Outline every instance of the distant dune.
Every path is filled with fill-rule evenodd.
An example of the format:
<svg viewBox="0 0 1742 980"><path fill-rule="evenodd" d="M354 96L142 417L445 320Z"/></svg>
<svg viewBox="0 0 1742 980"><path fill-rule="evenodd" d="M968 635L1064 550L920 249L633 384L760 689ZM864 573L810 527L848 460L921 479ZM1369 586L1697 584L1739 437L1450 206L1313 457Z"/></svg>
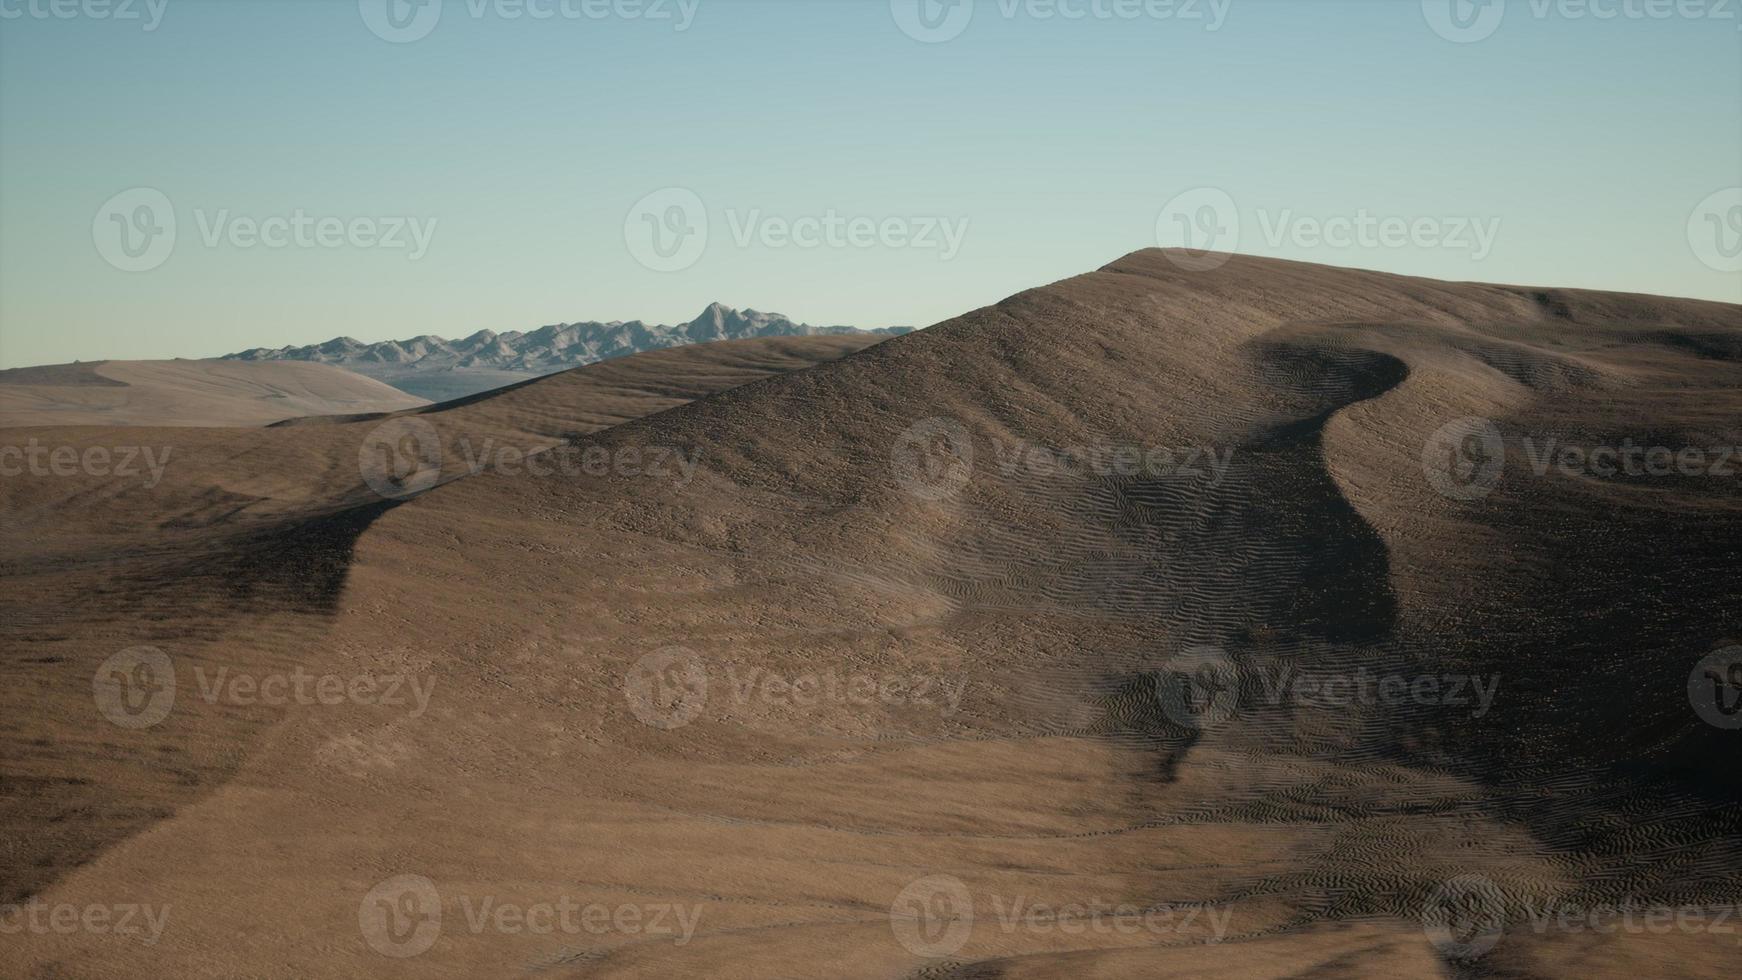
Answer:
<svg viewBox="0 0 1742 980"><path fill-rule="evenodd" d="M324 547L321 527L350 513L375 513L391 502L369 487L360 471L359 448L387 419L414 418L435 427L445 449L441 482L469 474L468 455L510 449L522 455L744 384L838 359L883 338L858 334L700 344L617 359L461 400L389 413L294 418L266 428L118 427L83 426L24 431L0 429L0 464L11 470L0 484L1 540L5 572L18 587L42 573L52 583L65 565L88 570L93 562L117 569L148 553L169 564L111 573L143 585L153 580L187 598L189 615L201 588L259 598L230 612L258 612L280 586L304 595L308 584L288 585L312 569L291 564L258 563L248 540L274 551ZM78 463L67 476L17 455L32 443L47 450L67 446L80 461L91 450L109 450L104 470L89 473ZM78 589L46 586L55 608L19 603L15 622L68 615ZM133 451L133 473L116 473L122 447ZM134 598L154 602L163 594L153 588ZM279 586L251 584L257 571ZM166 459L155 479L147 464ZM207 580L195 587L189 573Z"/></svg>
<svg viewBox="0 0 1742 980"><path fill-rule="evenodd" d="M1205 272L1194 256L1149 250L904 337L858 350L846 337L666 350L388 419L320 420L247 432L66 430L69 445L161 440L177 453L157 488L96 477L8 477L3 633L4 897L79 909L126 901L168 911L159 943L53 930L0 946L6 976L589 977L1712 977L1735 972L1735 933L1588 931L1548 925L1561 910L1742 904L1742 796L1734 736L1690 707L1690 670L1742 634L1742 489L1717 468L1642 475L1535 462L1540 445L1733 447L1742 442L1742 307L1661 297L1447 282L1239 256ZM401 694L272 705L209 686L217 670L247 677L401 678ZM168 657L172 676L134 671L127 704L104 715L99 667L144 645ZM557 929L558 902L585 918Z"/></svg>
<svg viewBox="0 0 1742 980"><path fill-rule="evenodd" d="M141 426L258 426L297 416L397 411L429 403L376 380L330 365L292 362L248 363L217 360L174 360L170 361L108 361L16 369L0 371L0 427L80 425Z"/></svg>

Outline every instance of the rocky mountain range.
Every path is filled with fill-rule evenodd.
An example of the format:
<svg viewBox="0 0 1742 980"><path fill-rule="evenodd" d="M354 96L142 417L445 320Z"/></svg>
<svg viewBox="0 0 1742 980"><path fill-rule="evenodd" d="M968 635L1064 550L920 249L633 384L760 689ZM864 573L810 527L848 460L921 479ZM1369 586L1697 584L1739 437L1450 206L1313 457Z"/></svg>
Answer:
<svg viewBox="0 0 1742 980"><path fill-rule="evenodd" d="M457 341L427 334L406 340L365 343L346 336L303 347L257 348L225 356L226 361L303 361L338 365L431 401L442 401L605 360L658 349L736 339L869 333L893 336L909 332L913 328L897 327L866 331L844 326L814 326L795 322L780 314L736 309L714 302L691 322L675 325L656 325L635 321L557 323L533 330L499 333L485 329Z"/></svg>

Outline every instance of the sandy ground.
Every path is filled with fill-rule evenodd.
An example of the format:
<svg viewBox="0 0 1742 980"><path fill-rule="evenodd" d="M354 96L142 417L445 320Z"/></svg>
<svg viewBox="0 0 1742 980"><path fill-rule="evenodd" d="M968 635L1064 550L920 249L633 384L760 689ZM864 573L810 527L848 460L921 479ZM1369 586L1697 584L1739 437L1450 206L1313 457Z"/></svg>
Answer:
<svg viewBox="0 0 1742 980"><path fill-rule="evenodd" d="M330 365L288 362L256 364L214 360L176 360L168 361L106 361L0 371L0 427L90 425L113 426L160 426L263 425L299 416L400 411L430 403L380 382Z"/></svg>
<svg viewBox="0 0 1742 980"><path fill-rule="evenodd" d="M417 414L172 437L179 460L154 488L97 477L7 480L5 880L15 910L0 973L22 976L1398 977L1721 976L1735 972L1742 886L1737 732L1701 718L1689 683L1698 661L1742 639L1742 492L1721 468L1618 476L1536 461L1543 445L1726 447L1742 442L1742 308L1658 297L1448 283L1245 257L1206 270L1190 256L1153 250L848 356L750 350L730 370L661 351ZM53 430L80 447L120 439L115 429ZM150 929L91 924L131 908Z"/></svg>

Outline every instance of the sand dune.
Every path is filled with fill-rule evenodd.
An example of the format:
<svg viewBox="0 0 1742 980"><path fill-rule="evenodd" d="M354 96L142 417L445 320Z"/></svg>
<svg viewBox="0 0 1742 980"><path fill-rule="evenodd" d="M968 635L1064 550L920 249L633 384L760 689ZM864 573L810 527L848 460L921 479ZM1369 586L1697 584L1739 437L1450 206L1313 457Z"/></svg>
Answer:
<svg viewBox="0 0 1742 980"><path fill-rule="evenodd" d="M0 371L0 426L242 426L263 425L298 416L396 411L429 404L381 382L329 365L280 362L258 364L215 360L178 360L170 361L108 361Z"/></svg>
<svg viewBox="0 0 1742 980"><path fill-rule="evenodd" d="M1 902L17 900L120 837L131 835L231 775L250 734L272 718L241 711L206 719L171 744L117 744L107 726L91 727L89 664L125 647L199 636L252 646L258 639L283 650L319 641L344 582L354 536L393 502L367 487L358 451L391 415L341 421L322 416L264 429L67 427L0 431L0 463L18 471L0 481L0 552L6 584L4 603L6 791L0 802L14 845L4 856ZM440 432L447 480L469 472L466 449L483 456L486 446L529 454L563 439L671 408L720 390L838 358L882 338L860 335L735 341L652 352L560 373L495 393L409 412ZM66 448L79 462L68 471L35 470L18 457L33 441L48 450ZM95 450L101 467L84 466Z"/></svg>
<svg viewBox="0 0 1742 980"><path fill-rule="evenodd" d="M797 345L751 359L699 401L684 349L591 368L439 411L189 439L197 464L149 490L78 481L8 481L7 786L9 892L71 909L131 902L166 913L156 942L49 931L0 948L7 975L568 976L1717 976L1737 964L1736 933L1575 933L1544 909L1736 907L1742 900L1742 795L1730 732L1690 707L1689 672L1708 653L1742 641L1742 492L1720 468L1618 476L1534 461L1541 445L1725 447L1742 443L1742 307L1654 297L1451 283L1242 257L1202 272L1153 250L828 363ZM155 724L123 728L92 706L104 661L144 645L171 659L175 697L144 697ZM397 704L374 693L267 706L208 685L217 673L402 681ZM551 448L536 464L451 448L459 439ZM368 452L381 425L398 425L384 454ZM442 451L414 466L429 430Z"/></svg>

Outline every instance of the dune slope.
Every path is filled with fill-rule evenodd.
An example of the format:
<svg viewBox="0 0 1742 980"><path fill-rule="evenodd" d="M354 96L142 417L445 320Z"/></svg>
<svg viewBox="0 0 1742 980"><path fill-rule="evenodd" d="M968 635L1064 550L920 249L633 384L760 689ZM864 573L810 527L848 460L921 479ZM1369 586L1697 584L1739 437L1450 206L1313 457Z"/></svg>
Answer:
<svg viewBox="0 0 1742 980"><path fill-rule="evenodd" d="M1687 687L1696 661L1740 637L1742 493L1719 471L1613 477L1535 462L1543 445L1725 446L1742 443L1742 308L1652 297L1449 283L1240 257L1208 272L1152 250L811 370L743 385L653 416L563 439L575 468L484 467L368 513L337 511L351 536L304 630L233 636L113 629L110 648L151 642L173 660L178 694L160 724L98 735L119 767L246 718L252 737L202 793L38 891L50 903L143 902L172 910L154 946L48 934L0 952L9 972L477 976L1711 976L1735 964L1734 935L1596 934L1532 926L1552 903L1686 906L1742 903L1742 783L1722 759L1736 737L1694 712ZM289 704L271 711L198 695L193 674L224 667L417 681L428 700Z"/></svg>
<svg viewBox="0 0 1742 980"><path fill-rule="evenodd" d="M0 461L15 470L0 481L0 645L6 684L0 685L0 738L7 764L0 785L0 818L12 843L0 859L0 903L31 894L114 841L139 832L229 777L250 751L251 740L281 719L270 706L231 706L208 714L177 712L173 723L126 733L93 714L92 672L117 652L145 645L212 648L224 664L256 672L291 669L320 645L344 586L356 534L397 502L371 489L360 454L381 444L384 424L411 416L432 427L442 481L460 478L481 462L494 468L576 435L677 406L720 390L839 358L882 338L860 335L736 341L648 353L552 375L507 390L394 415L299 419L271 428L43 427L0 430ZM77 462L57 469L56 450ZM182 705L201 704L196 686ZM43 449L34 468L27 451Z"/></svg>

